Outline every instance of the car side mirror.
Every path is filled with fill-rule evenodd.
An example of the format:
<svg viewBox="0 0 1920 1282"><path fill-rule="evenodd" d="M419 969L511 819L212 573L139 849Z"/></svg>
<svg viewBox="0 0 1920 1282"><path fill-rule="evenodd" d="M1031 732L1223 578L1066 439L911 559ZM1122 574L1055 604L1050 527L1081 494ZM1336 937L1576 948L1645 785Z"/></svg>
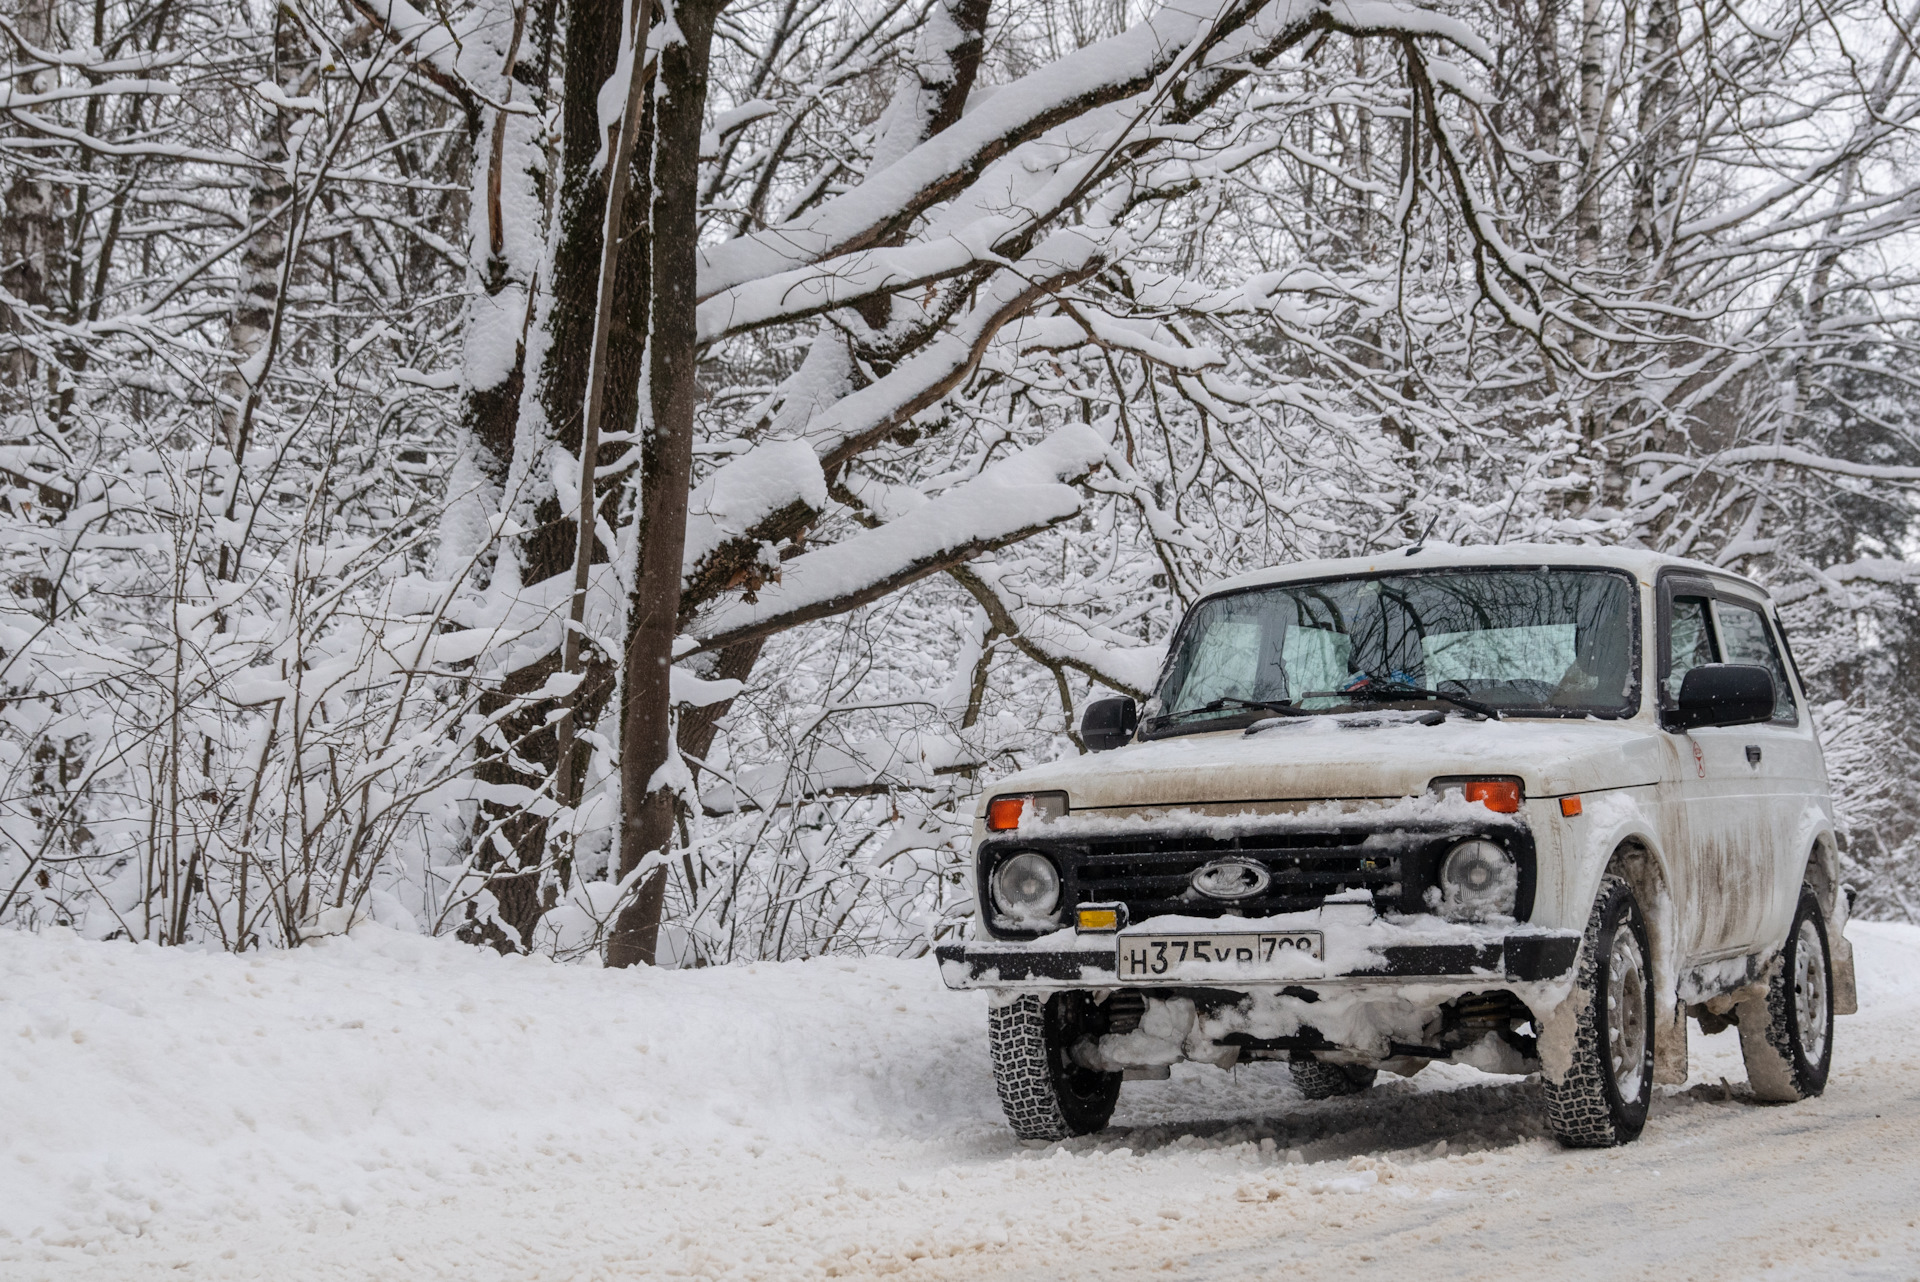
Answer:
<svg viewBox="0 0 1920 1282"><path fill-rule="evenodd" d="M1770 720L1774 712L1776 696L1773 676L1766 668L1755 665L1718 663L1698 666L1687 672L1682 683L1676 708L1669 713L1667 719L1669 726L1678 732L1695 728L1746 725Z"/></svg>
<svg viewBox="0 0 1920 1282"><path fill-rule="evenodd" d="M1138 711L1133 698L1123 696L1098 699L1086 705L1081 722L1081 738L1090 751L1103 751L1123 746L1133 738L1138 726Z"/></svg>

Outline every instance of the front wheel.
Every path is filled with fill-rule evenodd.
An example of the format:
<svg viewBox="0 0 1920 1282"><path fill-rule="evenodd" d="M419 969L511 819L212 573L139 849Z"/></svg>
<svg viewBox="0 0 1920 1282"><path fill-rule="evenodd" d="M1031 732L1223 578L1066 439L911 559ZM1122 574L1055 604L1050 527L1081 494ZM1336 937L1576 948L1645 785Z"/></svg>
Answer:
<svg viewBox="0 0 1920 1282"><path fill-rule="evenodd" d="M1633 1141L1643 1129L1651 1102L1653 1067L1654 989L1646 927L1630 886L1618 876L1605 876L1583 940L1575 990L1569 999L1580 1004L1570 1065L1561 1081L1545 1083L1549 1126L1562 1143L1575 1147L1608 1147Z"/></svg>
<svg viewBox="0 0 1920 1282"><path fill-rule="evenodd" d="M1027 994L991 1008L989 1038L996 1087L1006 1116L1015 1133L1022 1139L1059 1140L1104 1129L1114 1111L1123 1074L1089 1069L1074 1058L1075 1047L1091 1033L1096 1009L1085 993L1067 992L1044 996Z"/></svg>
<svg viewBox="0 0 1920 1282"><path fill-rule="evenodd" d="M1824 916L1812 891L1803 888L1795 918L1782 954L1771 975L1766 996L1753 998L1735 1007L1743 1054L1754 1096L1763 1101L1792 1102L1820 1095L1826 1086L1831 1060L1834 1011L1832 973Z"/></svg>

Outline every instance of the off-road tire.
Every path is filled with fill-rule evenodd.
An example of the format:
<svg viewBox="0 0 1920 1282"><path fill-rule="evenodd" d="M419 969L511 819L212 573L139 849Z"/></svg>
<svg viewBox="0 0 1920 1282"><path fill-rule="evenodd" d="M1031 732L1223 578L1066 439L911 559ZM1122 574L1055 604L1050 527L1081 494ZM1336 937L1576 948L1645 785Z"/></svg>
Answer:
<svg viewBox="0 0 1920 1282"><path fill-rule="evenodd" d="M1826 1086L1831 1062L1834 1012L1832 968L1824 915L1812 890L1803 888L1786 945L1773 967L1765 996L1750 999L1735 1008L1750 1087L1757 1099L1770 1102L1792 1102L1820 1095Z"/></svg>
<svg viewBox="0 0 1920 1282"><path fill-rule="evenodd" d="M1372 1086L1378 1074L1378 1069L1326 1063L1315 1060L1294 1060L1289 1065L1294 1084L1307 1100L1317 1100L1361 1093Z"/></svg>
<svg viewBox="0 0 1920 1282"><path fill-rule="evenodd" d="M989 1039L996 1087L1009 1124L1021 1139L1058 1140L1095 1132L1107 1126L1117 1101L1123 1074L1086 1068L1073 1058L1074 1045L1088 1034L1094 1006L1085 993L1069 992L1046 996L1028 994L990 1009Z"/></svg>
<svg viewBox="0 0 1920 1282"><path fill-rule="evenodd" d="M1641 1134L1650 1107L1653 1072L1654 984L1648 938L1642 915L1629 885L1618 876L1604 877L1581 945L1575 990L1569 1000L1580 1003L1571 1064L1562 1082L1545 1082L1548 1123L1555 1136L1568 1147L1608 1147L1630 1142ZM1632 1075L1632 1041L1638 1032L1638 1076ZM1620 1071L1615 1071L1615 1032L1620 1033ZM1640 1026L1635 1030L1631 1007L1638 1000ZM1624 994L1614 981L1616 974L1632 991ZM1622 1009L1612 1011L1610 993L1619 997Z"/></svg>

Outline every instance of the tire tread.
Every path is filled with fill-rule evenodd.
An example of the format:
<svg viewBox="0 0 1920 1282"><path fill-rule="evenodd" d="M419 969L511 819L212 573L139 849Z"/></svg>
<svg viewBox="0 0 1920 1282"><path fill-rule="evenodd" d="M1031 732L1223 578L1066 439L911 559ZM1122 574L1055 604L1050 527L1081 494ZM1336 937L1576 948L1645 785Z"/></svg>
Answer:
<svg viewBox="0 0 1920 1282"><path fill-rule="evenodd" d="M1100 1130L1107 1124L1117 1099L1121 1075L1079 1070L1093 1088L1078 1098L1071 1093L1055 1058L1063 1052L1049 1023L1046 996L1025 994L989 1008L989 1041L996 1089L1007 1121L1020 1139L1055 1141ZM1053 999L1066 1000L1067 993Z"/></svg>
<svg viewBox="0 0 1920 1282"><path fill-rule="evenodd" d="M1568 1147L1612 1147L1637 1138L1645 1119L1638 1126L1616 1115L1600 1023L1600 1006L1605 999L1600 982L1601 933L1619 899L1626 898L1630 917L1638 914L1629 884L1621 877L1610 874L1604 877L1581 944L1574 999L1584 994L1588 999L1579 1013L1572 1063L1562 1082L1545 1082L1548 1126L1554 1135Z"/></svg>
<svg viewBox="0 0 1920 1282"><path fill-rule="evenodd" d="M1788 940L1773 963L1765 996L1750 999L1735 1007L1742 1052L1754 1098L1767 1102L1790 1103L1821 1095L1827 1080L1833 1041L1833 993L1831 943L1827 940L1825 920L1812 890L1803 888L1799 905L1789 929ZM1808 1064L1798 1043L1798 1031L1792 996L1794 958L1801 922L1810 914L1817 921L1822 940L1826 942L1827 1032L1825 1055L1821 1064Z"/></svg>
<svg viewBox="0 0 1920 1282"><path fill-rule="evenodd" d="M1363 1069L1311 1060L1294 1060L1289 1066L1293 1082L1307 1100L1318 1100L1361 1093L1372 1086L1377 1076L1378 1069Z"/></svg>

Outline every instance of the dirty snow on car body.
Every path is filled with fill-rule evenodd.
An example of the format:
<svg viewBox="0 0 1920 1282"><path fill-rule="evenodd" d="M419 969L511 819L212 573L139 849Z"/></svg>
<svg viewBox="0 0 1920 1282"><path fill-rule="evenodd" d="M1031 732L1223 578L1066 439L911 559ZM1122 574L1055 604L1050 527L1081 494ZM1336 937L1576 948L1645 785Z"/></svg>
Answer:
<svg viewBox="0 0 1920 1282"><path fill-rule="evenodd" d="M0 1021L8 1102L0 1140L0 1272L11 1277L380 1278L638 1278L1269 1276L1276 1265L1387 1276L1616 1276L1677 1264L1685 1276L1913 1277L1920 1268L1920 928L1855 923L1863 1011L1838 1023L1835 1073L1825 1097L1784 1108L1748 1103L1734 1033L1694 1039L1692 1084L1661 1092L1644 1141L1626 1150L1566 1151L1547 1139L1535 1083L1444 1065L1348 1099L1305 1104L1278 1063L1227 1071L1182 1064L1171 1081L1128 1084L1112 1129L1066 1145L1020 1145L1004 1129L984 1052L985 995L944 991L929 960L818 961L695 971L603 972L510 958L369 927L289 954L223 956L18 934L0 934Z"/></svg>

